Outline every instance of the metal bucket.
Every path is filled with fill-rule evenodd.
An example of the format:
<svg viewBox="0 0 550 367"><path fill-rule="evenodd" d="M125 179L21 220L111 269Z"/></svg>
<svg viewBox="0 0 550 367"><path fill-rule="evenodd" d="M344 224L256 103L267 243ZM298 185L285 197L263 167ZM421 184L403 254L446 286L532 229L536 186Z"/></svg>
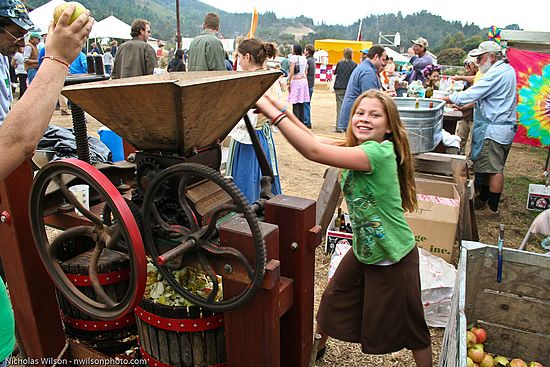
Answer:
<svg viewBox="0 0 550 367"><path fill-rule="evenodd" d="M412 98L398 97L394 99L397 105L398 111L407 131L411 153L416 154L432 151L438 145L442 138L443 115L445 102L441 100L422 98ZM417 99L419 103L418 109L415 106ZM430 109L430 103L434 106Z"/></svg>

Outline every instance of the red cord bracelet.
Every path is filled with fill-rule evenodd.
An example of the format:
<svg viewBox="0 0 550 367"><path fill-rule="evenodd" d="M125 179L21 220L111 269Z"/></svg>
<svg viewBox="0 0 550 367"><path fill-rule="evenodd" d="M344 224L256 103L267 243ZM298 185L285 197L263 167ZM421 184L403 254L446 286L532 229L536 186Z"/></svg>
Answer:
<svg viewBox="0 0 550 367"><path fill-rule="evenodd" d="M66 62L54 56L45 56L41 59L43 60L45 59L49 59L57 62L62 64L68 68L69 70L70 66L67 62Z"/></svg>

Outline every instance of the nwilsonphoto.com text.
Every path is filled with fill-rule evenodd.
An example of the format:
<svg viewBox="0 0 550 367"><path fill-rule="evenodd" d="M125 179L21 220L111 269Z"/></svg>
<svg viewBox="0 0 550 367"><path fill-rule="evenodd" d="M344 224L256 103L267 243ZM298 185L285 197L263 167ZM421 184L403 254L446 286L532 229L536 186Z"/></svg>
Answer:
<svg viewBox="0 0 550 367"><path fill-rule="evenodd" d="M109 358L102 359L98 358L69 359L43 358L24 358L12 357L8 359L8 366L21 366L44 365L50 366L77 365L100 365L104 366L109 365L147 365L147 361L144 359L131 359Z"/></svg>

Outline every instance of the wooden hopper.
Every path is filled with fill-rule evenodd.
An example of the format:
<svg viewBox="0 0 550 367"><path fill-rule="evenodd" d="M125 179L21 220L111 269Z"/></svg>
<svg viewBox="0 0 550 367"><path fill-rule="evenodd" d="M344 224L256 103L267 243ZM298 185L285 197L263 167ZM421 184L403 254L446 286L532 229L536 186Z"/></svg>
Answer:
<svg viewBox="0 0 550 367"><path fill-rule="evenodd" d="M88 113L119 135L126 141L139 150L154 150L184 154L194 147L200 148L212 145L219 139L224 139L241 118L281 75L279 71L258 71L254 72L180 72L112 80L69 86L64 88L62 93Z"/></svg>

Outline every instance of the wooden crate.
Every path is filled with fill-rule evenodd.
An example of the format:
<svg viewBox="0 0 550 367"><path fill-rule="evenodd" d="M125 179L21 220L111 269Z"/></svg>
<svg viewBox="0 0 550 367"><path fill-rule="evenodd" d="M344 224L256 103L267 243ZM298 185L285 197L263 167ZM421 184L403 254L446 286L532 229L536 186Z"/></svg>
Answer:
<svg viewBox="0 0 550 367"><path fill-rule="evenodd" d="M487 329L488 337L484 344L487 352L498 354L513 358L521 358L528 363L535 360L546 366L550 365L550 256L505 248L503 252L503 264L502 283L497 282L497 269L498 247L486 245L477 242L463 241L462 243L458 273L451 313L444 338L438 367L466 367L466 328L474 324Z"/></svg>

